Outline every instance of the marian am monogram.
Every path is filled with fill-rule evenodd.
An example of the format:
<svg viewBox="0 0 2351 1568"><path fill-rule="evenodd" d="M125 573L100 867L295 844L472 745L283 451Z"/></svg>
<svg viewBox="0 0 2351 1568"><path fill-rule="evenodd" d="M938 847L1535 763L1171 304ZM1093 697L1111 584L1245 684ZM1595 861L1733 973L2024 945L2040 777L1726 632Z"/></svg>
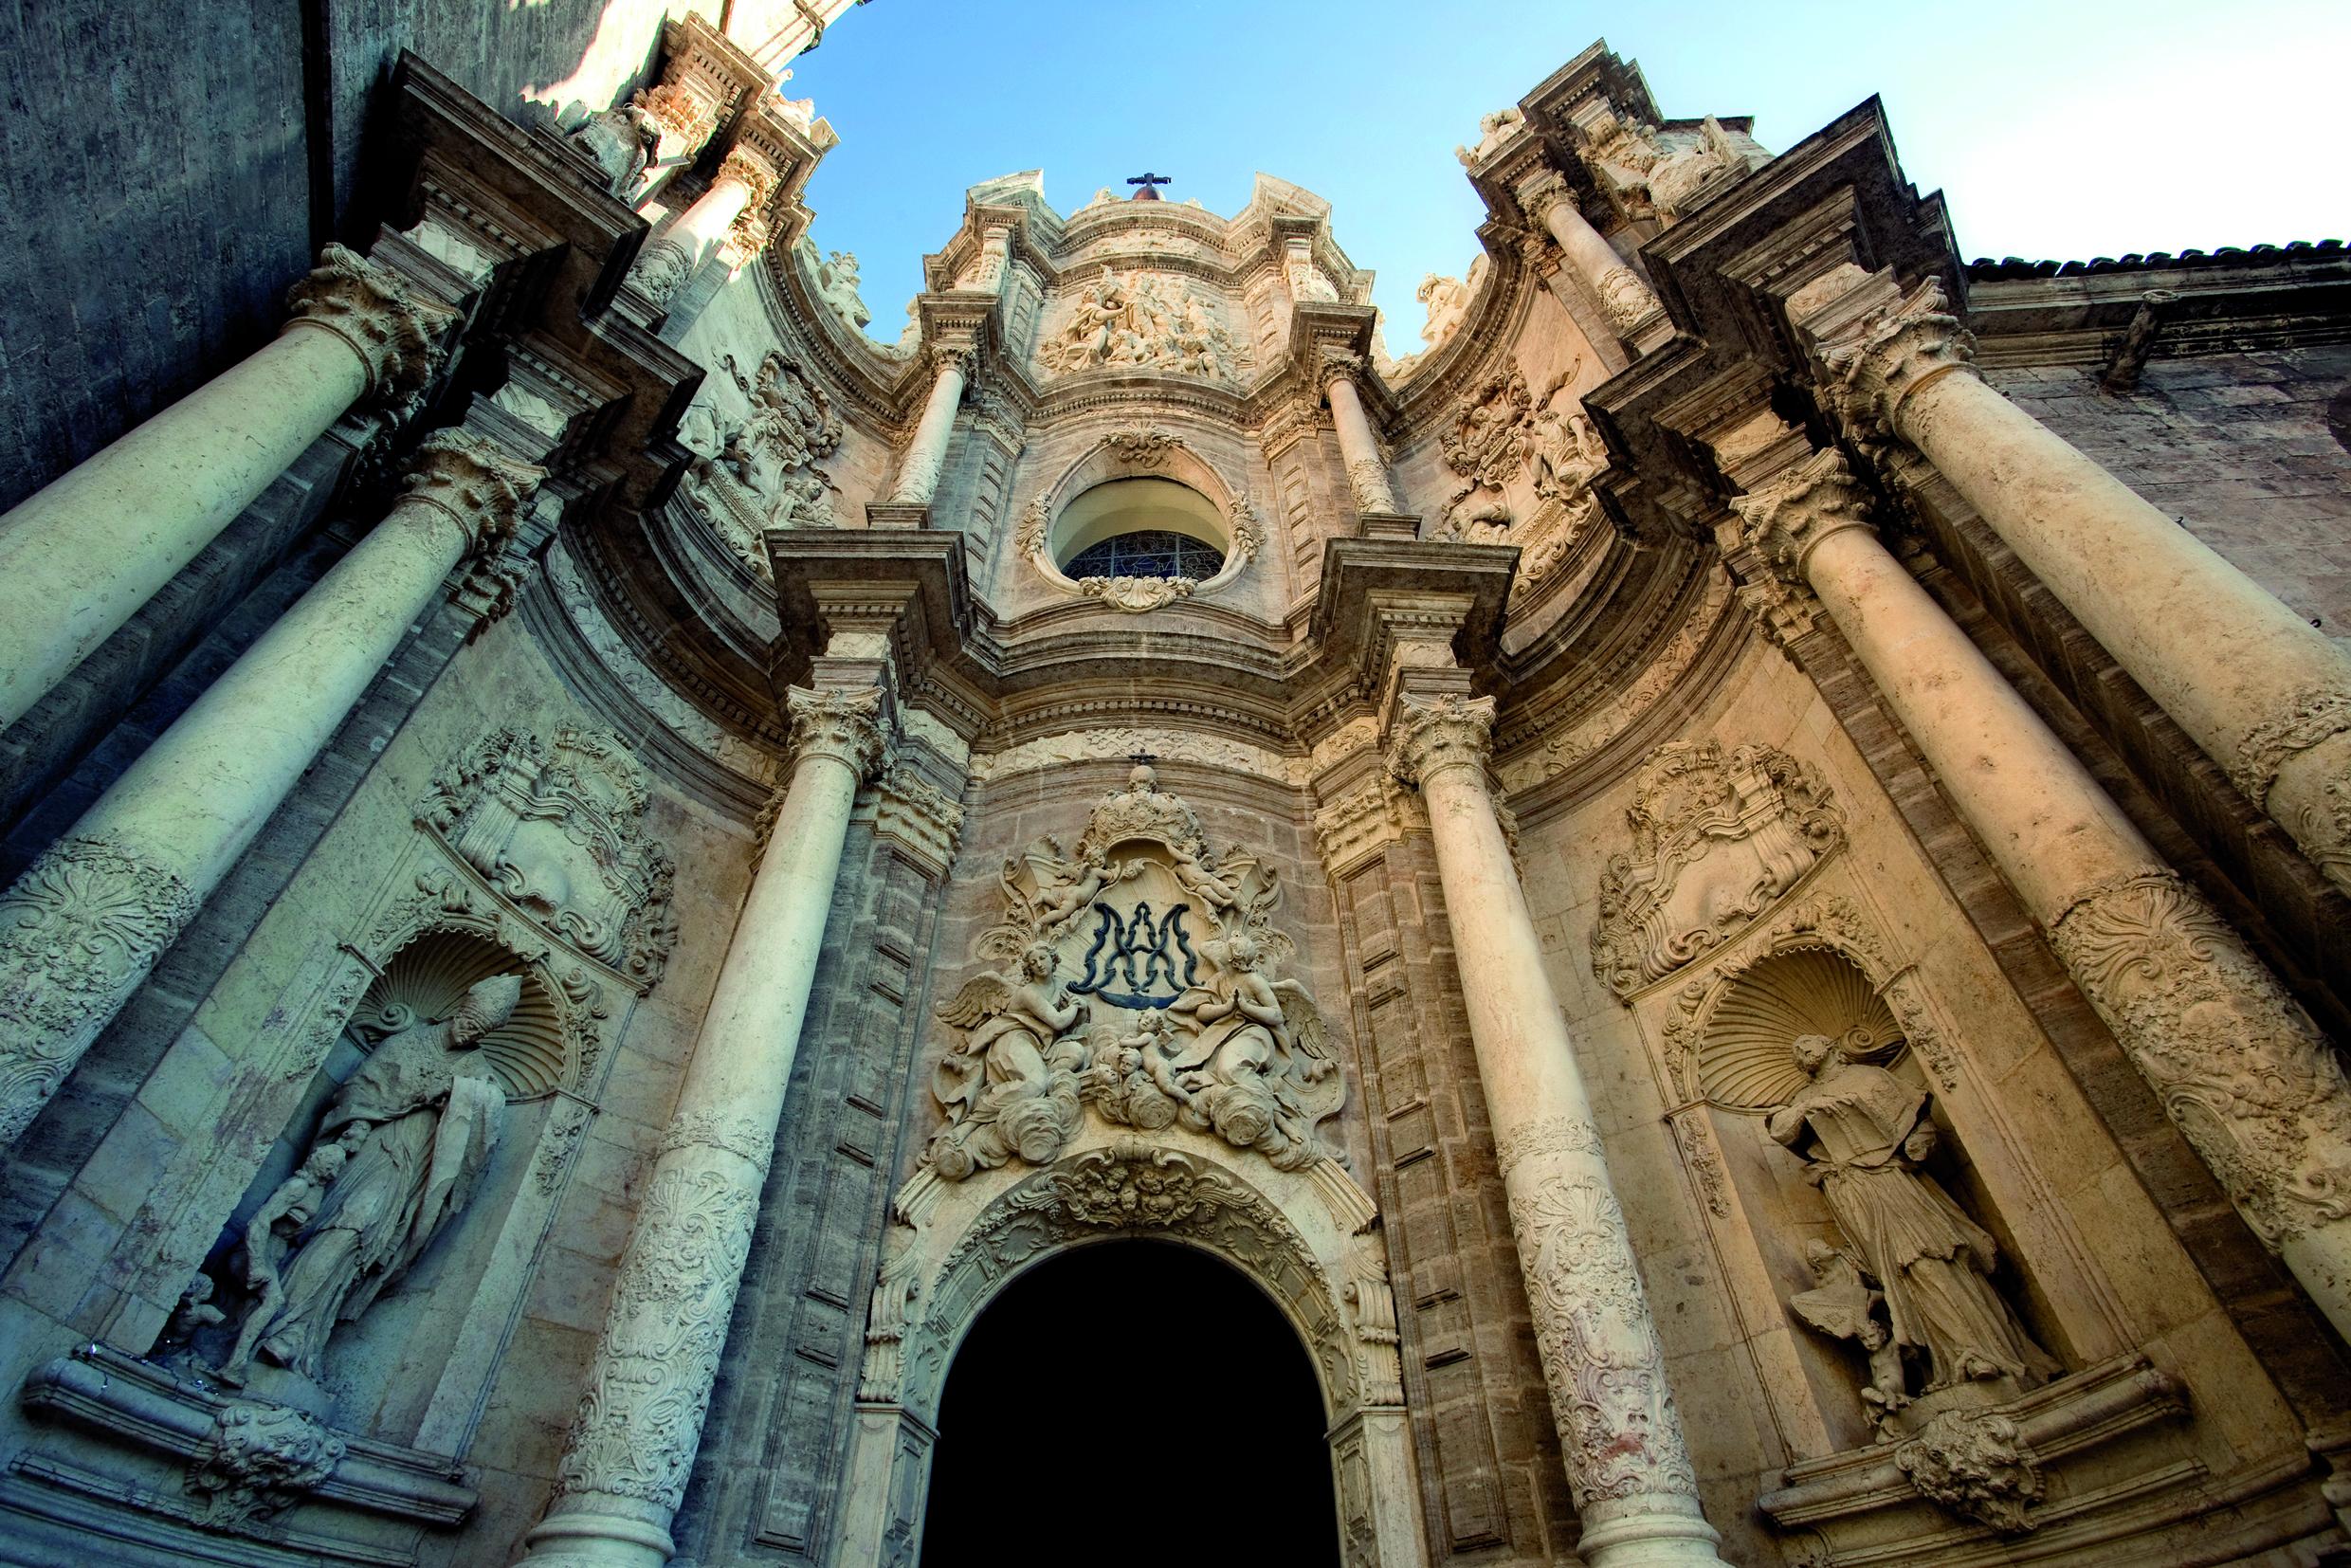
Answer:
<svg viewBox="0 0 2351 1568"><path fill-rule="evenodd" d="M1153 769L1138 765L1126 785L1099 802L1071 857L1051 839L1039 839L1002 868L1007 918L980 939L979 955L1011 967L974 976L939 1013L959 1035L934 1070L933 1091L947 1115L925 1158L945 1180L1015 1160L1041 1165L1060 1156L1089 1107L1106 1121L1153 1131L1179 1121L1295 1170L1322 1155L1315 1129L1344 1102L1335 1043L1305 988L1277 974L1293 950L1269 921L1280 896L1274 870L1245 852L1212 858L1192 809L1158 788Z"/></svg>

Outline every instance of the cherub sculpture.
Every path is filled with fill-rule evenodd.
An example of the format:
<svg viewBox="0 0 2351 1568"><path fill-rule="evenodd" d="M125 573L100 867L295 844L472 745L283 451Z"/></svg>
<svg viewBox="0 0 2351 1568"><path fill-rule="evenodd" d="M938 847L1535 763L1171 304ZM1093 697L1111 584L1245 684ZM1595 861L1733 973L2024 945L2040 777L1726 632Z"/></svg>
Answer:
<svg viewBox="0 0 2351 1568"><path fill-rule="evenodd" d="M1019 980L991 972L970 981L938 1013L943 1021L966 1032L935 1069L932 1089L950 1119L930 1142L926 1158L945 1180L961 1180L976 1169L999 1167L1015 1155L1035 1165L1055 1158L1076 1129L1080 1111L1079 1075L1087 1067L1088 1051L1071 1033L1087 1017L1085 1005L1069 997L1052 949L1039 942L1023 953Z"/></svg>

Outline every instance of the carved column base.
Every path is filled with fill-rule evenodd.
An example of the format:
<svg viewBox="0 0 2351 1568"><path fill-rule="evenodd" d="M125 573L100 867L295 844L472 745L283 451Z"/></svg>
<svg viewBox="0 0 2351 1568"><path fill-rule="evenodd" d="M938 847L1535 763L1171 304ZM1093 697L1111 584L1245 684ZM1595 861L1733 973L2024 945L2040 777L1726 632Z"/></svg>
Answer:
<svg viewBox="0 0 2351 1568"><path fill-rule="evenodd" d="M1631 337L1663 317L1662 305L1644 282L1630 267L1615 265L1603 270L1594 281L1594 288L1612 323L1621 334Z"/></svg>
<svg viewBox="0 0 2351 1568"><path fill-rule="evenodd" d="M2282 1257L2339 1329L2351 1334L2351 1087L2333 1050L2305 1013L2201 896L2170 871L2144 870L2095 884L2052 923L2051 945L2174 1121L2262 1241Z"/></svg>

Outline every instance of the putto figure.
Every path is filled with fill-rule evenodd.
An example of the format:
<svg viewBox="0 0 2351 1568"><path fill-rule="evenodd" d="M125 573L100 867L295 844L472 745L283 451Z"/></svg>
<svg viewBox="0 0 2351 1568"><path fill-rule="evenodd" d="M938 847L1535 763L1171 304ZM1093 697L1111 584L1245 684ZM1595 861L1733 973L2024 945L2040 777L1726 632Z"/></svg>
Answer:
<svg viewBox="0 0 2351 1568"><path fill-rule="evenodd" d="M246 1281L257 1293L221 1377L242 1384L255 1354L301 1377L317 1379L327 1341L339 1324L359 1319L465 1208L501 1134L506 1101L475 1049L483 1036L510 1020L521 996L521 976L502 974L475 983L447 1018L414 1025L386 1038L336 1094L322 1121L318 1141L301 1169L273 1194L247 1228Z"/></svg>
<svg viewBox="0 0 2351 1568"><path fill-rule="evenodd" d="M1882 1302L1891 1344L1923 1378L1919 1394L1965 1384L2009 1382L2005 1395L2039 1386L2059 1369L2031 1338L1987 1277L1997 1262L1997 1246L1920 1166L1933 1151L1937 1133L1927 1115L1930 1096L1882 1067L1851 1060L1825 1034L1805 1034L1793 1041L1790 1051L1811 1082L1766 1121L1770 1136L1808 1159L1807 1178L1818 1185L1864 1278ZM1866 1300L1860 1310L1813 1326L1858 1340L1867 1350L1883 1351L1862 1322L1880 1304ZM1901 1396L1883 1360L1875 1360L1874 1391L1881 1408ZM1818 1299L1817 1290L1797 1302L1800 1315Z"/></svg>

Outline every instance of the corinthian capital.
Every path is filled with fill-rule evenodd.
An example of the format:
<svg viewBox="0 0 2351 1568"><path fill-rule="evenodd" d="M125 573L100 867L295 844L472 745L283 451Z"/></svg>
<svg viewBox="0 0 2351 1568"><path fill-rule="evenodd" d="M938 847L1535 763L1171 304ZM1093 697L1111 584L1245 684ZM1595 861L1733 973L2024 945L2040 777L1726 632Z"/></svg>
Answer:
<svg viewBox="0 0 2351 1568"><path fill-rule="evenodd" d="M1430 699L1406 694L1400 698L1388 747L1390 772L1406 784L1420 784L1449 767L1470 767L1482 780L1491 751L1491 734L1497 711L1494 698L1470 698L1450 694Z"/></svg>
<svg viewBox="0 0 2351 1568"><path fill-rule="evenodd" d="M368 371L369 395L391 403L413 395L428 382L440 352L437 338L454 313L433 301L413 297L398 275L341 246L329 243L320 252L319 264L288 292L289 328L303 327L329 332L353 349Z"/></svg>
<svg viewBox="0 0 2351 1568"><path fill-rule="evenodd" d="M847 766L862 782L876 775L888 758L887 738L882 727L882 692L878 685L855 688L790 688L786 700L794 768L811 757L826 757Z"/></svg>
<svg viewBox="0 0 2351 1568"><path fill-rule="evenodd" d="M1940 281L1929 277L1891 302L1833 328L1814 342L1814 352L1828 374L1839 385L1843 407L1894 428L1902 403L1911 392L1947 372L1967 368L1972 357L1973 338L1950 309Z"/></svg>
<svg viewBox="0 0 2351 1568"><path fill-rule="evenodd" d="M492 554L510 537L546 470L510 457L484 439L458 429L444 429L428 436L419 446L405 483L401 505L417 504L433 508L454 521L464 536L468 552L479 555Z"/></svg>
<svg viewBox="0 0 2351 1568"><path fill-rule="evenodd" d="M727 155L713 181L713 186L730 180L745 185L750 192L745 209L746 212L756 212L765 208L775 191L779 179L774 166L763 156L747 147L737 147Z"/></svg>
<svg viewBox="0 0 2351 1568"><path fill-rule="evenodd" d="M1321 381L1327 387L1332 381L1342 379L1359 384L1365 373L1365 362L1361 354L1325 345L1318 354L1318 366Z"/></svg>
<svg viewBox="0 0 2351 1568"><path fill-rule="evenodd" d="M1836 448L1826 448L1755 491L1732 498L1731 504L1743 520L1743 540L1764 557L1785 581L1803 583L1807 559L1822 539L1849 528L1871 528L1866 495Z"/></svg>
<svg viewBox="0 0 2351 1568"><path fill-rule="evenodd" d="M921 777L913 768L900 761L887 766L877 788L875 830L878 835L899 845L936 878L943 877L951 866L966 813L957 801Z"/></svg>

